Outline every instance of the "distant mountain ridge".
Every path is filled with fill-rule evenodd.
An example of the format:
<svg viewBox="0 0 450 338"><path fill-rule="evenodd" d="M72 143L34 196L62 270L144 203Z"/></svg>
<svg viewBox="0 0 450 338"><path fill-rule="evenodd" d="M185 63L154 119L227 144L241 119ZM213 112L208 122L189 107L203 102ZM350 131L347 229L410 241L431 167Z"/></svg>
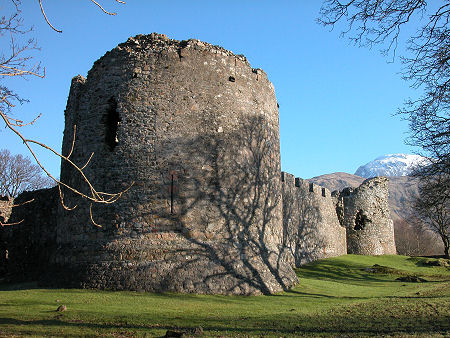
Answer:
<svg viewBox="0 0 450 338"><path fill-rule="evenodd" d="M419 155L405 154L390 154L388 155L381 156L370 162L361 166L356 170L355 175L366 178L369 178L379 176L409 176L417 166L427 162L426 158Z"/></svg>

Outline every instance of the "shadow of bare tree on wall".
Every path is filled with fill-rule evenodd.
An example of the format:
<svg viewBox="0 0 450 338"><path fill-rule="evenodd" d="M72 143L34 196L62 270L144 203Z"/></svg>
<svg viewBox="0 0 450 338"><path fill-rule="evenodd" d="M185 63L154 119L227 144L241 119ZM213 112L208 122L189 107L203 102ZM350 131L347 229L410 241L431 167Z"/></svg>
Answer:
<svg viewBox="0 0 450 338"><path fill-rule="evenodd" d="M211 128L193 133L193 137L169 137L160 141L155 152L159 154L155 168L159 168L160 180L155 180L146 187L146 196L135 194L140 201L133 201L136 214L132 218L116 220L115 211L130 203L127 196L115 204L104 221L102 240L92 240L89 245L83 243L85 250L97 253L95 259L87 255L78 260L68 259L69 265L59 266L67 272L65 280L75 286L154 291L166 291L232 294L269 294L277 291L286 290L299 281L289 263L289 253L283 246L283 235L278 132L270 127L264 116L259 115L239 122L240 127L211 133ZM61 245L61 256L73 251L73 246L67 250ZM94 206L94 214L105 214L99 206ZM113 178L105 189L115 189ZM211 121L202 121L203 125L208 126Z"/></svg>
<svg viewBox="0 0 450 338"><path fill-rule="evenodd" d="M319 259L323 254L325 244L319 233L319 229L322 219L318 204L314 202L314 197L308 190L307 184L298 179L294 185L294 177L289 174L283 173L284 178L283 183L283 239L284 245L291 254L294 260L293 264L297 267L302 265Z"/></svg>
<svg viewBox="0 0 450 338"><path fill-rule="evenodd" d="M177 268L182 277L187 269L194 268L202 277L203 283L213 289L218 287L225 292L251 293L257 291L266 294L279 290L286 290L297 282L295 275L288 265L282 241L281 196L278 144L274 144L275 138L263 117L258 116L246 123L242 123L239 129L225 135L206 135L194 141L188 146L183 145L183 149L190 149L186 155L189 158L196 158L198 162L198 171L186 175L185 180L180 176L178 180L180 184L176 199L179 205L175 207L176 217L181 232L187 240L197 248L196 255ZM202 264L208 264L209 268L199 271ZM192 255L189 250L183 253L188 256ZM163 218L171 215L161 214ZM168 278L173 279L173 273Z"/></svg>

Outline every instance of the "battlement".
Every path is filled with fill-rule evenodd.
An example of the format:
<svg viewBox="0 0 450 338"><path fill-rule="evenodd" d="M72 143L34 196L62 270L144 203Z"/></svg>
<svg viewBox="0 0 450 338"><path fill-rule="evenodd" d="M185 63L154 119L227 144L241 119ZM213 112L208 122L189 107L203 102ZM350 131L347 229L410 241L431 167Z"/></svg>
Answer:
<svg viewBox="0 0 450 338"><path fill-rule="evenodd" d="M281 171L281 181L285 184L290 186L294 186L302 189L317 196L328 198L331 198L331 192L326 188L321 186L314 183L310 183L306 180L297 177L297 178L293 175L289 173Z"/></svg>
<svg viewBox="0 0 450 338"><path fill-rule="evenodd" d="M283 219L284 230L286 231L288 240L286 245L292 254L295 266L299 266L318 259L342 255L346 253L346 238L345 229L340 224L336 214L335 204L328 189L293 175L285 172L281 172Z"/></svg>
<svg viewBox="0 0 450 338"><path fill-rule="evenodd" d="M282 171L281 174L281 182L283 182L289 185L294 185L295 183L295 176L289 173Z"/></svg>

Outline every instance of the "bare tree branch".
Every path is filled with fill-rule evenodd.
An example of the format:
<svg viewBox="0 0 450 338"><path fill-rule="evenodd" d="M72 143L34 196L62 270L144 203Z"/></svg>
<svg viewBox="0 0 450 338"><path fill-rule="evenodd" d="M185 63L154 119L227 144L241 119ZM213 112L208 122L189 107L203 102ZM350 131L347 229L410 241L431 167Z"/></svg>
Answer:
<svg viewBox="0 0 450 338"><path fill-rule="evenodd" d="M391 52L395 55L398 44L398 40L402 27L410 21L415 14L423 14L426 8L426 1L422 0L356 0L343 2L336 0L325 0L321 8L320 13L319 23L332 28L339 22L345 20L348 25L341 34L346 36L352 32L355 34L348 36L351 41L360 46L366 46L371 47L377 44L385 44L385 48L381 51L385 54Z"/></svg>
<svg viewBox="0 0 450 338"><path fill-rule="evenodd" d="M40 6L41 12L45 20L50 27L55 31L59 33L62 33L62 30L59 30L57 29L51 24L46 15L43 7L42 2L43 1L39 0L39 4Z"/></svg>
<svg viewBox="0 0 450 338"><path fill-rule="evenodd" d="M11 0L13 7L12 13L9 17L5 16L0 19L0 37L9 37L9 48L6 53L0 53L0 120L4 122L6 129L15 134L27 148L37 165L35 167L43 171L59 188L61 205L67 210L73 209L77 206L67 207L64 203L64 196L61 189L63 187L82 197L94 203L109 204L113 203L132 187L133 182L124 190L117 193L110 193L97 191L84 172L94 154L92 153L85 165L79 166L70 159L75 144L76 126L74 128L72 147L68 155L63 155L47 145L36 140L26 138L20 130L21 127L34 124L40 115L27 123L20 119L13 117L12 110L17 103L23 103L28 101L21 97L2 82L5 78L16 77L36 77L41 78L45 77L45 69L41 70L41 64L33 61L33 56L29 53L38 49L34 39L29 39L22 45L16 42L16 37L29 34L32 30L24 28L20 10L21 0ZM84 193L53 176L39 159L32 147L33 145L51 152L65 162L69 163L81 177L83 182L87 185L89 193ZM44 10L43 1L39 0L40 10L47 24L55 31L62 32L51 24ZM107 14L112 15L117 14L106 11L97 1L89 0ZM10 196L14 196L19 192L19 188L7 192ZM90 211L92 223L100 227L92 218L92 207ZM120 0L114 0L118 3L126 3Z"/></svg>
<svg viewBox="0 0 450 338"><path fill-rule="evenodd" d="M433 208L435 215L443 215L444 206L448 208L447 200L450 200L450 118L449 109L450 97L449 93L450 83L450 30L448 26L450 18L450 0L436 0L431 3L424 0L356 0L350 1L324 0L318 21L325 26L333 27L342 20L346 26L343 35L350 34L350 40L362 46L370 46L380 44L385 54L392 52L394 56L397 49L399 36L405 25L413 20L420 25L416 32L407 41L405 54L401 58L403 64L402 77L411 84L412 88L423 91L419 98L407 100L399 112L409 123L410 134L407 143L422 148L421 155L426 156L430 163L417 170L415 175L421 179L421 200L415 206L425 214L426 207ZM432 194L444 200L430 202ZM431 213L427 219L433 219Z"/></svg>
<svg viewBox="0 0 450 338"><path fill-rule="evenodd" d="M9 198L15 198L22 192L26 190L33 190L45 188L51 186L52 182L44 176L42 176L40 168L32 163L29 159L19 154L17 155L12 155L7 149L2 149L0 152L0 196L6 196Z"/></svg>
<svg viewBox="0 0 450 338"><path fill-rule="evenodd" d="M421 226L434 232L440 237L444 246L444 254L446 258L450 258L449 254L450 242L450 204L448 178L446 174L439 173L432 176L421 177L421 183L419 187L419 191L420 195L414 200L414 216L421 221Z"/></svg>
<svg viewBox="0 0 450 338"><path fill-rule="evenodd" d="M62 30L56 29L50 22L46 14L42 4L42 0L39 0L40 9L43 16L48 25L55 31L59 33L62 33ZM114 16L118 14L115 12L110 12L104 9L97 1L93 0L89 0L97 6L106 14ZM125 2L120 0L114 0L118 3L125 4Z"/></svg>

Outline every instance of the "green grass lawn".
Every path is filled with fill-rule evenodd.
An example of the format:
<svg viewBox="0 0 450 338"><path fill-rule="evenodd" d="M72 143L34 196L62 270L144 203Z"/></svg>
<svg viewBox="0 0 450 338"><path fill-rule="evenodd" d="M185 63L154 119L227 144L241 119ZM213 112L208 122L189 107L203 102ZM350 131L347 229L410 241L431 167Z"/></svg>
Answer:
<svg viewBox="0 0 450 338"><path fill-rule="evenodd" d="M450 269L443 267L422 265L425 259L400 256L365 256L348 255L340 257L322 260L296 270L301 283L291 291L269 296L217 296L98 291L73 289L38 289L35 284L0 285L0 336L109 336L163 336L167 330L191 333L200 326L205 336L252 336L347 335L351 336L372 335L396 335L400 336L423 335L450 335ZM413 274L426 278L426 283L409 283L396 281L396 277ZM373 273L363 270L377 264L396 269L390 274ZM55 311L60 304L67 305L67 311L60 313Z"/></svg>

